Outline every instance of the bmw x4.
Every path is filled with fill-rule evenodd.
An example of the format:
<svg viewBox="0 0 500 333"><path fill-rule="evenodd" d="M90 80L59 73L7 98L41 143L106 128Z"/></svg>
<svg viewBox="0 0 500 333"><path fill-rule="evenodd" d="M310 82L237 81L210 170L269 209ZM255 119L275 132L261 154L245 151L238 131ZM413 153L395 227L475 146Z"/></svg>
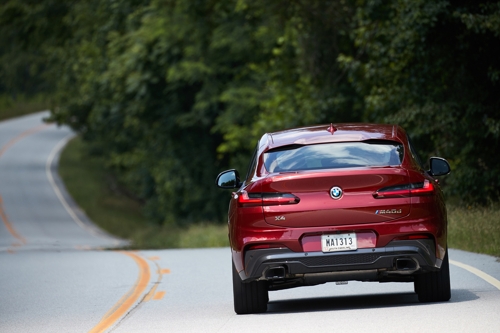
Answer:
<svg viewBox="0 0 500 333"><path fill-rule="evenodd" d="M420 302L446 301L450 299L450 284L447 248L447 216L442 192L437 177L450 173L450 166L446 160L436 157L430 158L428 171L420 162L405 132L400 126L373 124L329 124L264 134L258 142L247 173L243 179L237 170L227 170L218 175L216 182L221 189L234 189L230 201L228 215L229 238L232 255L234 309L237 314L259 313L267 310L269 291L334 282L358 281L403 282L414 283L414 289Z"/></svg>

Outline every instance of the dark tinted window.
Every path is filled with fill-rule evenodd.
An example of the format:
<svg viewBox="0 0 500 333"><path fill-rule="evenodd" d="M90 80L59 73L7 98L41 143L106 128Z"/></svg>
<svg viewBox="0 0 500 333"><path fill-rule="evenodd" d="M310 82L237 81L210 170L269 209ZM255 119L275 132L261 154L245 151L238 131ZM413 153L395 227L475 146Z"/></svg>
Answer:
<svg viewBox="0 0 500 333"><path fill-rule="evenodd" d="M403 158L403 146L399 143L383 141L368 141L366 142L348 142L323 144L302 146L290 146L268 151L264 155L264 161L266 169L270 172L279 172L320 169L363 167L392 166L400 165Z"/></svg>

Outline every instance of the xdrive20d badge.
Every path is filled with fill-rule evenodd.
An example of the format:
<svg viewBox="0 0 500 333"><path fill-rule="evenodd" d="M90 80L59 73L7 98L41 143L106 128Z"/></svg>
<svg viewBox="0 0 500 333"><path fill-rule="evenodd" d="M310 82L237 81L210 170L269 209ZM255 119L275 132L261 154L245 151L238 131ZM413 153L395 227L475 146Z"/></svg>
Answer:
<svg viewBox="0 0 500 333"><path fill-rule="evenodd" d="M232 274L235 312L239 314L266 312L269 291L334 282L356 281L401 282L413 283L420 302L448 301L450 297L449 269L447 245L447 216L442 193L436 178L450 173L449 163L441 158L431 156L428 169L421 165L405 131L397 125L361 124L328 124L265 134L259 139L247 172L243 177L234 169L222 172L215 181L220 188L232 190L228 215L229 238L232 255Z"/></svg>

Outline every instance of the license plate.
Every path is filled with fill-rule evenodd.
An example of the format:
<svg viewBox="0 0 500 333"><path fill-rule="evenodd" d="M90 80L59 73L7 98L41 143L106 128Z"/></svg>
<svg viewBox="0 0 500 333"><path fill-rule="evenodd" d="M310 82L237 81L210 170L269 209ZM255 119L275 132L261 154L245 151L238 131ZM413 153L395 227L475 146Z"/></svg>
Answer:
<svg viewBox="0 0 500 333"><path fill-rule="evenodd" d="M329 252L342 251L357 250L357 238L355 233L349 233L347 234L334 234L322 235L321 241L322 247L322 252Z"/></svg>

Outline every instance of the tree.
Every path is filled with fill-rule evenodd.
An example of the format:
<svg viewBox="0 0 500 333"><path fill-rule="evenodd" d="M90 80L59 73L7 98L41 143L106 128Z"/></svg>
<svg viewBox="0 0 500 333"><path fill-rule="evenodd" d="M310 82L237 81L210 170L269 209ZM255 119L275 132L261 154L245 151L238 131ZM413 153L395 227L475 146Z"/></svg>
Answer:
<svg viewBox="0 0 500 333"><path fill-rule="evenodd" d="M498 200L500 184L500 162L492 152L499 146L500 112L499 78L500 68L500 3L481 1L411 1L396 0L392 1L362 1L357 13L357 22L353 34L356 44L363 52L363 58L357 59L344 55L339 59L349 71L351 79L364 97L366 106L364 119L374 121L381 121L400 124L407 128L420 148L428 155L442 155L450 160L454 172L447 180L449 193L473 202L485 202L490 199Z"/></svg>

